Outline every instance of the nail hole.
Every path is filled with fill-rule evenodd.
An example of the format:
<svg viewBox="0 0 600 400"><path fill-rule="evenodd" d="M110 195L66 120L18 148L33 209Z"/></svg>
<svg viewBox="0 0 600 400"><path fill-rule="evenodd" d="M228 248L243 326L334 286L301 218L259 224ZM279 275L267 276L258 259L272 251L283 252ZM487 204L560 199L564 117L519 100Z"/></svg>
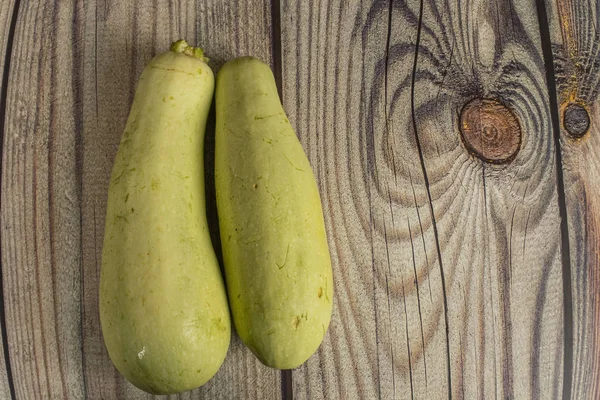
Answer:
<svg viewBox="0 0 600 400"><path fill-rule="evenodd" d="M565 130L574 138L581 138L586 134L590 126L590 119L588 111L581 104L575 103L570 103L565 108L563 116L563 122Z"/></svg>

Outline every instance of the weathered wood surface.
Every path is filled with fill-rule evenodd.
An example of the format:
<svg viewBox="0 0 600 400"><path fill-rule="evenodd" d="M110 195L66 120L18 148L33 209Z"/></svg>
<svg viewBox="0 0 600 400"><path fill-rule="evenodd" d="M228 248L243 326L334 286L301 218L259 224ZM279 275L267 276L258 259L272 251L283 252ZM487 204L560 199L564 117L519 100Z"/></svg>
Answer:
<svg viewBox="0 0 600 400"><path fill-rule="evenodd" d="M14 4L14 0L4 1L0 4L0 135L3 135L5 118L4 113L6 100L4 87L8 79L8 72L5 68L6 55L9 44L9 39L13 17ZM0 334L0 365L0 399L11 399L11 384L7 371L7 367L9 368L10 361L4 349L7 344L5 340L6 331L4 321L3 305L4 301L2 287L0 287ZM0 230L0 236L2 236L1 229Z"/></svg>
<svg viewBox="0 0 600 400"><path fill-rule="evenodd" d="M98 311L98 284L107 187L112 162L121 136L139 74L153 55L167 49L171 41L184 37L202 44L216 66L234 56L251 53L269 61L271 57L270 3L263 1L182 1L128 2L98 1L61 2L55 1L21 2L13 40L6 108L2 173L2 267L7 334L16 399L82 399L139 399L151 397L126 382L116 371L109 359L102 340ZM280 399L280 373L262 366L234 336L226 362L216 377L201 389L172 398L245 398ZM2 15L9 12L2 1Z"/></svg>
<svg viewBox="0 0 600 400"><path fill-rule="evenodd" d="M600 277L600 131L598 123L600 115L599 95L600 57L600 3L588 0L557 0L545 2L549 21L549 40L552 46L556 107L557 133L560 137L571 253L572 279L573 366L571 380L572 399L596 399L600 397Z"/></svg>
<svg viewBox="0 0 600 400"><path fill-rule="evenodd" d="M282 89L284 105L313 166L321 191L335 275L334 316L328 333L318 353L290 376L261 366L235 335L226 362L215 378L203 388L171 398L268 399L289 398L291 389L296 399L489 398L596 398L600 395L599 262L600 191L598 141L599 5L591 0L464 0L341 1L239 0L124 2L98 0L67 2L47 0L34 3L7 1L0 3L0 73L9 72L1 89L2 157L0 214L4 325L10 362L0 362L0 398L12 398L9 382L13 382L15 399L62 398L151 399L128 383L113 368L103 344L99 325L97 291L108 178L138 77L149 58L182 36L205 47L215 71L230 57L249 53L272 63ZM215 221L209 179L209 217ZM13 15L17 15L14 34L9 34ZM207 168L212 166L211 151L207 150ZM208 129L207 149L214 145ZM585 114L592 122L585 130Z"/></svg>
<svg viewBox="0 0 600 400"><path fill-rule="evenodd" d="M573 345L564 341L564 305L563 270L569 271L568 246L562 241L559 179L544 59L535 0L506 2L409 0L401 1L284 3L282 9L283 99L316 170L323 196L336 277L334 316L328 337L316 356L293 374L295 398L559 398L563 390L563 370L573 364L581 370L598 358L586 343L565 366L563 353ZM496 99L518 118L522 135L519 154L508 164L488 164L468 152L462 142L460 116L464 106L475 98ZM479 136L493 145L507 141L506 121L498 121ZM571 235L573 255L582 239Z"/></svg>

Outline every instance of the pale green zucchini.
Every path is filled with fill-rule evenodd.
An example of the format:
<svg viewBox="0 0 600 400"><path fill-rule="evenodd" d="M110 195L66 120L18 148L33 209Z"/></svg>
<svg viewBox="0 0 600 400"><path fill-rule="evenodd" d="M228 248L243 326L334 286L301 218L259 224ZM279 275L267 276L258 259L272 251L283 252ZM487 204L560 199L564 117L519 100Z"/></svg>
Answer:
<svg viewBox="0 0 600 400"><path fill-rule="evenodd" d="M100 284L100 312L103 335L110 356L117 369L133 384L151 393L175 393L195 388L205 383L216 373L224 360L230 342L230 320L224 284L210 239L206 220L203 160L203 144L206 121L213 95L214 79L212 71L203 60L202 52L181 41L173 44L172 49L153 58L140 77L135 97L114 164L109 189Z"/></svg>
<svg viewBox="0 0 600 400"><path fill-rule="evenodd" d="M216 131L215 178L220 230L230 307L237 332L244 342L264 364L275 368L286 369L297 367L309 358L319 346L329 325L333 300L332 272L319 193L310 164L283 110L272 73L268 66L255 58L245 57L227 62L217 75L216 100Z"/></svg>

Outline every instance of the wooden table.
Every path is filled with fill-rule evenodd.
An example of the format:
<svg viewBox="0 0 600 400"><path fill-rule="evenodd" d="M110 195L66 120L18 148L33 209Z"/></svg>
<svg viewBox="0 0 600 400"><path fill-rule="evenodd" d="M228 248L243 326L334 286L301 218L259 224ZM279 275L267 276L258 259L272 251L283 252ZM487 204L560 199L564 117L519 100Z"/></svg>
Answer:
<svg viewBox="0 0 600 400"><path fill-rule="evenodd" d="M181 37L203 46L215 71L228 59L249 53L271 63L280 84L284 106L306 151L320 185L335 277L334 313L329 331L318 353L299 369L281 372L263 367L234 335L226 362L214 379L199 389L170 399L265 399L475 399L598 399L600 393L600 138L598 93L600 78L600 5L591 0L405 0L401 1L353 0L310 1L272 0L35 1L1 0L0 5L0 132L2 136L1 202L1 294L0 399L150 399L127 382L113 368L103 344L98 315L98 280L109 174L139 74L151 57ZM207 142L208 156L213 142L210 127ZM214 200L207 210L214 223Z"/></svg>

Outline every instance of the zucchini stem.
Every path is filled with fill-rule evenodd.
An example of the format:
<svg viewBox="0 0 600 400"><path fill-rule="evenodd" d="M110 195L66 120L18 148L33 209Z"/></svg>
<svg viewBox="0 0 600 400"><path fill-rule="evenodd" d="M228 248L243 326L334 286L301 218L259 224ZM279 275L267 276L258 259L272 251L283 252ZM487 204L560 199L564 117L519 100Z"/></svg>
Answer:
<svg viewBox="0 0 600 400"><path fill-rule="evenodd" d="M194 47L189 45L186 40L182 39L172 43L170 49L173 52L177 53L181 53L191 57L198 58L206 63L210 60L204 56L204 51L198 47Z"/></svg>

